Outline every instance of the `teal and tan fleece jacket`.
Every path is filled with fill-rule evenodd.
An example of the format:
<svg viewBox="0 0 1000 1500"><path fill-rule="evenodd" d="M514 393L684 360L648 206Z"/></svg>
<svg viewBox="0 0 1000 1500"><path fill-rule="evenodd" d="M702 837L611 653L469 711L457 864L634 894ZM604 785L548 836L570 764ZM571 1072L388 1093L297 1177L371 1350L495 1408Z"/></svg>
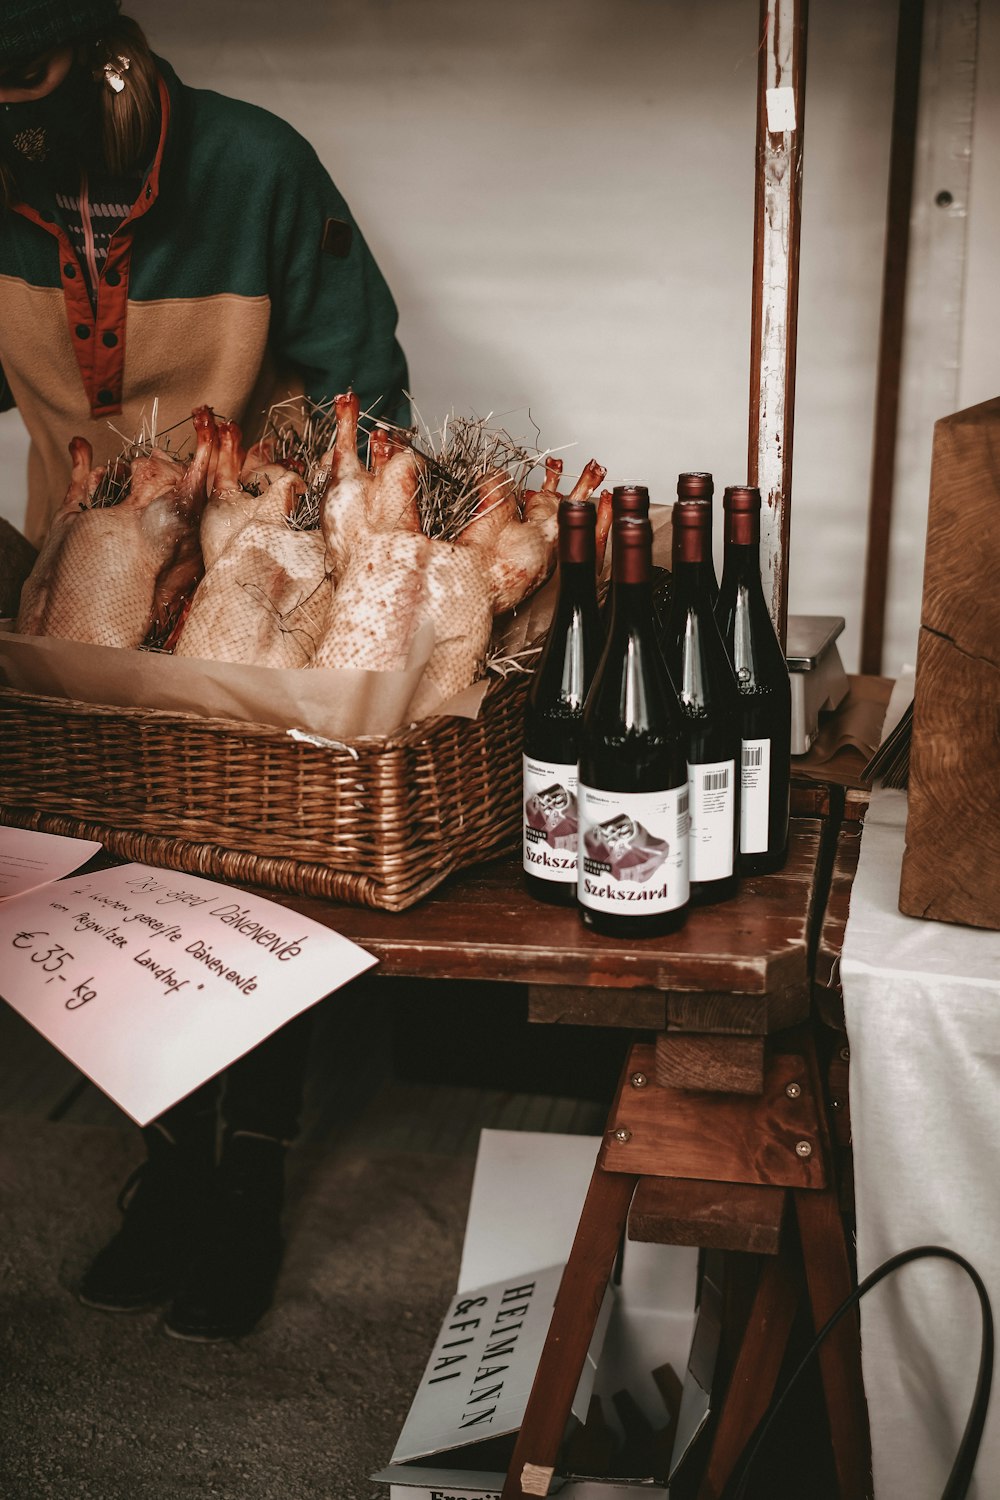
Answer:
<svg viewBox="0 0 1000 1500"><path fill-rule="evenodd" d="M259 435L263 414L273 401L302 392L319 401L353 386L362 406L392 421L408 423L405 359L395 337L397 313L391 294L344 201L308 143L284 121L253 105L182 85L166 63L160 63L161 126L158 147L130 214L112 236L93 310L85 278L55 205L41 194L0 214L0 410L16 403L31 436L26 533L37 544L66 492L70 470L68 443L77 433L91 441L97 463L121 451L120 433L133 434L159 397L158 426L162 432L189 417L193 407L207 402L221 418L240 421L249 440Z"/></svg>

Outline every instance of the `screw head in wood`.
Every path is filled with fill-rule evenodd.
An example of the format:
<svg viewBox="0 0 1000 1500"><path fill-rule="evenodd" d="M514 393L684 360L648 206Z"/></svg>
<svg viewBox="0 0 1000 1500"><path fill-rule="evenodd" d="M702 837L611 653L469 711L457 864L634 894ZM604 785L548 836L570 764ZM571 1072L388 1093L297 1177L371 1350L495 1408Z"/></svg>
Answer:
<svg viewBox="0 0 1000 1500"><path fill-rule="evenodd" d="M809 1141L803 1140L797 1143L795 1148L797 1155L801 1158L805 1159L811 1156L813 1149L812 1145Z"/></svg>
<svg viewBox="0 0 1000 1500"><path fill-rule="evenodd" d="M788 1098L793 1099L799 1098L802 1092L800 1083L795 1082L790 1082L786 1087L785 1092Z"/></svg>
<svg viewBox="0 0 1000 1500"><path fill-rule="evenodd" d="M648 1082L648 1078L646 1074L640 1071L636 1071L631 1075L630 1080L631 1085L637 1089L644 1088Z"/></svg>
<svg viewBox="0 0 1000 1500"><path fill-rule="evenodd" d="M614 1130L613 1135L614 1140L620 1144L626 1144L631 1138L632 1133L627 1127L623 1126Z"/></svg>
<svg viewBox="0 0 1000 1500"><path fill-rule="evenodd" d="M849 1062L850 1058L850 1048L846 1046L840 1049L840 1059L845 1062Z"/></svg>

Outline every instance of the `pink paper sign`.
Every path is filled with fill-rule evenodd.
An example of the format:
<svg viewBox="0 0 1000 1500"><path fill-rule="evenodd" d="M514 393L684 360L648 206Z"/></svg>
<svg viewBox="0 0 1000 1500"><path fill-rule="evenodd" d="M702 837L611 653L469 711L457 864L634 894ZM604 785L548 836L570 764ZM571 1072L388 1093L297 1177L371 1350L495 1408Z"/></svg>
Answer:
<svg viewBox="0 0 1000 1500"><path fill-rule="evenodd" d="M262 897L193 876L132 864L81 877L71 877L0 905L0 987L4 999L139 1124L143 1126L302 1011L372 966L377 960L339 934Z"/></svg>

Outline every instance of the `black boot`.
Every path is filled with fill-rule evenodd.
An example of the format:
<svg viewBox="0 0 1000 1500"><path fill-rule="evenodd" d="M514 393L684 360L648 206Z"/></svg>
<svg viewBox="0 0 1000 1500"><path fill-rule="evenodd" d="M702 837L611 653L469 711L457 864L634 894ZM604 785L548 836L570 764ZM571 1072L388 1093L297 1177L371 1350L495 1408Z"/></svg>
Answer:
<svg viewBox="0 0 1000 1500"><path fill-rule="evenodd" d="M271 1304L284 1249L280 1223L284 1184L284 1143L269 1137L236 1131L226 1137L218 1174L211 1233L167 1313L163 1327L170 1336L202 1343L238 1338L251 1332Z"/></svg>
<svg viewBox="0 0 1000 1500"><path fill-rule="evenodd" d="M81 1280L77 1297L86 1305L108 1311L143 1311L169 1300L184 1280L204 1231L210 1204L216 1151L216 1120L215 1113L191 1117L172 1133L160 1122L143 1129L148 1156L124 1184L117 1203L124 1216L120 1229L95 1258Z"/></svg>

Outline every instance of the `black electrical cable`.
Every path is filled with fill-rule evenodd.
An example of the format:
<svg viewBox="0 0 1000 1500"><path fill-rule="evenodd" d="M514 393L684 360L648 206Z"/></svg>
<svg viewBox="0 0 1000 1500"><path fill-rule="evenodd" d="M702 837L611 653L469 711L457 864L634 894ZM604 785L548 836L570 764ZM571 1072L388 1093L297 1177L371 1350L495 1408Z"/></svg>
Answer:
<svg viewBox="0 0 1000 1500"><path fill-rule="evenodd" d="M744 1500L752 1464L772 1423L792 1388L830 1331L851 1308L857 1305L865 1294L886 1277L908 1262L927 1257L950 1260L966 1271L976 1288L979 1297L982 1319L980 1360L972 1406L950 1475L940 1500L964 1500L976 1462L989 1404L994 1358L994 1328L990 1300L982 1279L974 1267L958 1253L939 1246L919 1246L892 1257L870 1274L838 1308L819 1332L782 1391L772 1402L757 1428L741 1465L724 1490L722 1500Z"/></svg>

